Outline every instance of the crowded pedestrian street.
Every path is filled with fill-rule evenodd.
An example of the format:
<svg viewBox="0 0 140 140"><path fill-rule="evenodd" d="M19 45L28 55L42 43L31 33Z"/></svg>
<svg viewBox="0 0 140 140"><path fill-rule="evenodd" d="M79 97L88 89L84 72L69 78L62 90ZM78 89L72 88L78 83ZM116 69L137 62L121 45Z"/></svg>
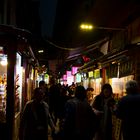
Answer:
<svg viewBox="0 0 140 140"><path fill-rule="evenodd" d="M0 0L0 140L140 140L139 130L140 128L140 39L140 1L136 0L110 0L106 1L102 0L68 0L64 1L60 0Z"/></svg>

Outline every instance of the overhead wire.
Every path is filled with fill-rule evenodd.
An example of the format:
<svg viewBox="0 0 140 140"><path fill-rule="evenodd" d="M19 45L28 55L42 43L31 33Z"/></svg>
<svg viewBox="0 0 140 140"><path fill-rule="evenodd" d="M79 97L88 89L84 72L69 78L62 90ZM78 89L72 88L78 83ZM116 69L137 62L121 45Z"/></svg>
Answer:
<svg viewBox="0 0 140 140"><path fill-rule="evenodd" d="M88 49L91 48L95 46L98 46L98 44L102 44L101 43L106 41L110 38L107 37L103 39L93 43L85 47L86 46L82 47L70 48L68 48L59 46L50 41L46 39L44 40L46 41L51 45L57 48L70 51L75 51L83 48L87 49L86 48Z"/></svg>
<svg viewBox="0 0 140 140"><path fill-rule="evenodd" d="M82 47L74 48L68 48L59 46L50 41L45 39L45 41L46 41L51 45L57 48L65 50L72 51L80 49Z"/></svg>

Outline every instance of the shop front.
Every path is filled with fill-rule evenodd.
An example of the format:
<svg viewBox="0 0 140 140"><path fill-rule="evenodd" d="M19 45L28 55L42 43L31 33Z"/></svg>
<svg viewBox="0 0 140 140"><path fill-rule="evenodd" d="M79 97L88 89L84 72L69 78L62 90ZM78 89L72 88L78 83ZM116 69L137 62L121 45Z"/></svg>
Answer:
<svg viewBox="0 0 140 140"><path fill-rule="evenodd" d="M115 97L116 99L120 96L122 95L122 83L120 81L118 73L119 71L118 70L119 66L118 68L118 63L114 63L110 62L108 67L106 67L107 74L108 82L112 87L114 99Z"/></svg>
<svg viewBox="0 0 140 140"><path fill-rule="evenodd" d="M32 52L28 42L26 38L29 33L23 30L23 31L19 29L9 26L0 26L0 128L1 134L0 139L7 140L16 140L18 139L18 135L20 119L20 113L22 110L27 100L28 86L27 88L28 83L27 79L31 79L31 68L33 68L33 63L35 62L31 62L31 60L35 59Z"/></svg>
<svg viewBox="0 0 140 140"><path fill-rule="evenodd" d="M132 58L128 60L128 61L120 63L119 66L119 80L121 84L122 90L122 95L123 97L126 93L125 86L127 81L131 80L135 80L134 79L136 75L135 74L135 60L133 60Z"/></svg>
<svg viewBox="0 0 140 140"><path fill-rule="evenodd" d="M136 69L135 60L131 55L130 56L131 52L125 51L123 54L119 55L118 56L116 52L116 58L115 56L112 60L111 58L107 64L106 62L106 67L104 67L105 71L106 71L105 74L106 80L105 80L106 82L111 84L113 91L114 98L118 99L117 100L126 94L125 87L126 82L130 80L134 80L136 76Z"/></svg>

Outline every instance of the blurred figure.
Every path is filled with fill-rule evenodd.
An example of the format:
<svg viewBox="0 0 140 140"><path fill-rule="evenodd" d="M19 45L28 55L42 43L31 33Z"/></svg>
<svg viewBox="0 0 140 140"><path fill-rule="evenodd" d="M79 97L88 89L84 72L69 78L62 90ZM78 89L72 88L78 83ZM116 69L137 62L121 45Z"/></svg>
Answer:
<svg viewBox="0 0 140 140"><path fill-rule="evenodd" d="M67 96L67 92L66 88L63 87L65 86L62 86L59 99L58 112L59 112L58 115L58 122L57 129L58 127L57 131L53 137L53 140L64 140L62 139L63 137L63 124L64 116L65 112L64 114L65 110L65 105L67 101L69 98L68 94Z"/></svg>
<svg viewBox="0 0 140 140"><path fill-rule="evenodd" d="M93 93L94 89L91 87L92 88L87 88L86 93L87 99L89 104L91 105L91 104L93 100Z"/></svg>
<svg viewBox="0 0 140 140"><path fill-rule="evenodd" d="M50 84L49 93L49 104L51 117L53 118L55 124L56 126L59 116L59 105L60 97L61 85L56 83L55 80L52 79L50 82L51 86Z"/></svg>
<svg viewBox="0 0 140 140"><path fill-rule="evenodd" d="M43 99L44 99L44 93L41 88L36 88L34 91L34 96L32 100L28 102L27 103L25 107L21 117L20 128L19 132L20 140L48 140L48 126L49 124L51 128L54 133L55 128L53 123L50 117L49 112L49 108L47 104Z"/></svg>
<svg viewBox="0 0 140 140"><path fill-rule="evenodd" d="M67 94L67 90L63 87L62 87L60 92L59 103L59 108L58 113L59 111L59 117L58 115L59 119L59 123L64 117L64 114L65 104L69 98L69 96Z"/></svg>
<svg viewBox="0 0 140 140"><path fill-rule="evenodd" d="M98 117L99 125L99 127L96 134L95 139L96 140L112 140L112 111L114 107L115 103L115 101L112 96L113 93L112 88L110 84L104 84L101 90L101 93L95 97L94 101L92 105L94 111Z"/></svg>
<svg viewBox="0 0 140 140"><path fill-rule="evenodd" d="M48 92L48 88L45 82L45 80L44 82L43 80L39 82L39 88L41 88L44 92L45 94L44 99L49 105L49 97Z"/></svg>
<svg viewBox="0 0 140 140"><path fill-rule="evenodd" d="M126 93L127 95L121 98L118 103L116 113L117 117L121 119L122 120L122 124L123 140L139 140L140 138L139 129L140 131L140 96L138 83L134 80L133 80L126 82Z"/></svg>
<svg viewBox="0 0 140 140"><path fill-rule="evenodd" d="M72 98L74 97L74 94L76 86L74 83L74 82L71 83L73 84L68 87L69 97Z"/></svg>
<svg viewBox="0 0 140 140"><path fill-rule="evenodd" d="M94 136L97 125L96 127L96 116L88 102L87 103L86 96L86 91L84 87L82 86L77 86L75 90L75 96L73 99L69 99L66 103L65 108L64 127L63 125L64 135L64 140L92 140Z"/></svg>

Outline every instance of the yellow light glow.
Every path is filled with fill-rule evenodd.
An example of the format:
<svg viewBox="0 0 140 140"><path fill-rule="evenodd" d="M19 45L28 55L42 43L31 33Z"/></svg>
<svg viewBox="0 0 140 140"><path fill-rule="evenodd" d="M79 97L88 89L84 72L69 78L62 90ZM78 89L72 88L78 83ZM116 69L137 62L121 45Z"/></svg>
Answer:
<svg viewBox="0 0 140 140"><path fill-rule="evenodd" d="M88 25L85 25L85 29L88 29Z"/></svg>
<svg viewBox="0 0 140 140"><path fill-rule="evenodd" d="M82 30L92 30L93 29L93 25L89 24L85 23L87 24L81 24L80 27Z"/></svg>
<svg viewBox="0 0 140 140"><path fill-rule="evenodd" d="M91 25L89 25L89 29L93 29L93 26Z"/></svg>
<svg viewBox="0 0 140 140"><path fill-rule="evenodd" d="M80 27L82 30L84 27L83 23Z"/></svg>

